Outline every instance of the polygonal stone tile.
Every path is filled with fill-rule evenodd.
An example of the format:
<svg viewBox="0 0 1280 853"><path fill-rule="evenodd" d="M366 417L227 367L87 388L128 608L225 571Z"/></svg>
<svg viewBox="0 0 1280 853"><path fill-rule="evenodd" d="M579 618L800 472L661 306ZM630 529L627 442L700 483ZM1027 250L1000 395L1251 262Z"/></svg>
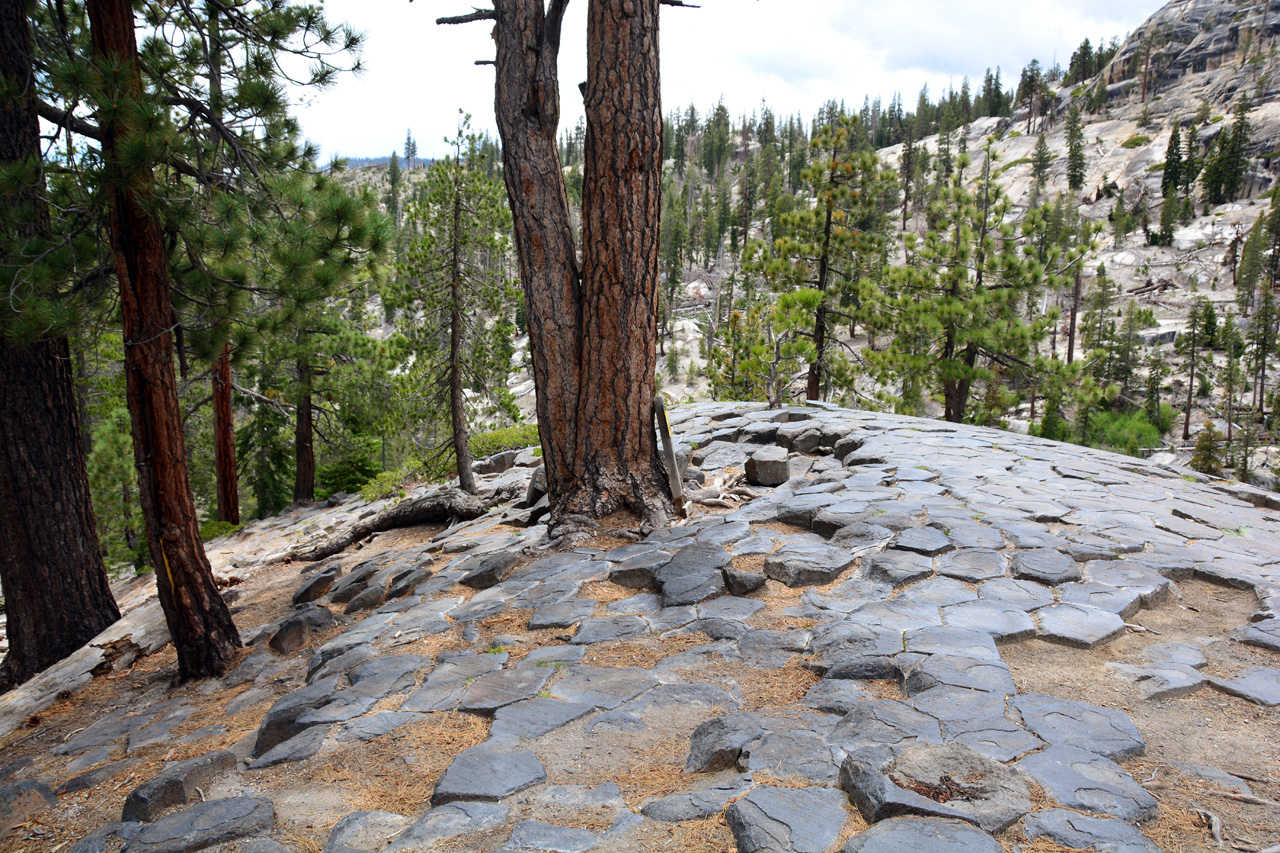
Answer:
<svg viewBox="0 0 1280 853"><path fill-rule="evenodd" d="M1054 598L1050 589L1041 584L1030 581L1001 578L984 582L979 585L978 593L981 600L1023 610L1029 612L1054 603Z"/></svg>
<svg viewBox="0 0 1280 853"><path fill-rule="evenodd" d="M1167 597L1170 593L1170 580L1151 568L1129 560L1116 560L1114 561L1099 561L1087 563L1085 568L1088 576L1093 582L1134 591L1138 593L1143 606L1149 606Z"/></svg>
<svg viewBox="0 0 1280 853"><path fill-rule="evenodd" d="M944 532L932 527L919 527L901 531L895 537L891 547L895 549L914 552L931 557L953 550L954 546Z"/></svg>
<svg viewBox="0 0 1280 853"><path fill-rule="evenodd" d="M897 588L933 574L934 569L933 558L907 551L889 550L869 558L867 565L867 575L870 579L885 582Z"/></svg>
<svg viewBox="0 0 1280 853"><path fill-rule="evenodd" d="M1112 761L1096 753L1070 746L1054 745L1020 760L1015 766L1039 782L1052 797L1064 807L1113 816L1130 822L1149 818L1155 814L1158 802L1128 774Z"/></svg>
<svg viewBox="0 0 1280 853"><path fill-rule="evenodd" d="M846 810L847 797L841 792L825 788L806 788L802 789L759 787L727 809L726 817L739 853L762 853L783 850L799 853L827 853L837 841L849 816Z"/></svg>
<svg viewBox="0 0 1280 853"><path fill-rule="evenodd" d="M1069 556L1051 548L1037 548L1014 553L1011 562L1014 578L1036 581L1050 585L1057 585L1082 579L1083 575L1081 566Z"/></svg>
<svg viewBox="0 0 1280 853"><path fill-rule="evenodd" d="M904 703L891 700L873 700L858 705L837 724L828 740L850 753L866 747L882 747L894 750L921 743L942 743L942 732L936 719L918 711Z"/></svg>
<svg viewBox="0 0 1280 853"><path fill-rule="evenodd" d="M907 632L904 639L904 651L925 654L954 654L968 657L999 661L999 653L990 634L953 627L942 626L918 629Z"/></svg>
<svg viewBox="0 0 1280 853"><path fill-rule="evenodd" d="M476 801L495 802L546 780L544 768L533 753L506 748L491 744L483 744L466 749L455 758L438 782L431 803L437 806L456 801Z"/></svg>
<svg viewBox="0 0 1280 853"><path fill-rule="evenodd" d="M584 622L580 625L571 642L578 645L584 645L621 640L647 635L649 631L649 625L639 617L631 615L595 618Z"/></svg>
<svg viewBox="0 0 1280 853"><path fill-rule="evenodd" d="M567 628L591 618L596 605L596 599L574 599L568 601L546 605L537 609L530 619L528 626L530 630L538 630L556 628Z"/></svg>
<svg viewBox="0 0 1280 853"><path fill-rule="evenodd" d="M1003 696L1016 694L1016 688L1008 668L1002 661L985 658L974 658L936 654L929 657L910 671L904 683L904 688L908 694L913 696L937 686L948 686L988 692Z"/></svg>
<svg viewBox="0 0 1280 853"><path fill-rule="evenodd" d="M1159 848L1131 825L1121 820L1092 817L1063 809L1051 809L1029 816L1023 824L1023 833L1032 839L1044 837L1069 848L1095 850L1105 853L1162 853Z"/></svg>
<svg viewBox="0 0 1280 853"><path fill-rule="evenodd" d="M786 544L778 551L766 558L763 569L766 576L789 587L827 584L835 580L857 560L847 551L829 545L813 543Z"/></svg>
<svg viewBox="0 0 1280 853"><path fill-rule="evenodd" d="M571 671L552 686L551 693L554 697L572 702L586 703L605 710L612 709L650 689L660 683L651 675L641 668L609 669L582 667Z"/></svg>
<svg viewBox="0 0 1280 853"><path fill-rule="evenodd" d="M1212 679L1212 684L1220 690L1254 703L1268 707L1280 705L1280 670L1267 668L1252 668L1245 671L1240 677L1230 680Z"/></svg>
<svg viewBox="0 0 1280 853"><path fill-rule="evenodd" d="M1078 604L1060 604L1041 608L1035 612L1038 623L1038 635L1045 640L1084 649L1090 649L1119 638L1125 631L1125 622L1120 616Z"/></svg>
<svg viewBox="0 0 1280 853"><path fill-rule="evenodd" d="M1024 694L1013 698L1012 703L1022 716L1027 728L1050 744L1075 747L1116 759L1141 755L1145 750L1145 743L1135 726L1123 712L1043 695Z"/></svg>
<svg viewBox="0 0 1280 853"><path fill-rule="evenodd" d="M941 606L946 606L977 600L977 594L974 590L957 580L947 577L932 577L914 584L905 589L898 597L904 600Z"/></svg>
<svg viewBox="0 0 1280 853"><path fill-rule="evenodd" d="M739 767L749 773L767 771L780 778L799 777L818 785L827 785L836 782L843 754L838 748L826 744L818 734L802 731L768 732L744 745L738 763Z"/></svg>
<svg viewBox="0 0 1280 853"><path fill-rule="evenodd" d="M1137 589L1119 588L1090 582L1064 584L1060 589L1062 603L1081 604L1118 615L1123 619L1128 619L1138 612L1142 605L1141 594Z"/></svg>
<svg viewBox="0 0 1280 853"><path fill-rule="evenodd" d="M971 824L957 820L917 817L896 817L881 822L853 837L842 849L842 853L949 853L1003 853L1004 848L989 835Z"/></svg>
<svg viewBox="0 0 1280 853"><path fill-rule="evenodd" d="M945 607L941 611L947 626L964 630L986 632L997 643L1013 642L1034 636L1036 632L1035 624L1030 614L1018 608L1005 606L996 603L979 600Z"/></svg>
<svg viewBox="0 0 1280 853"><path fill-rule="evenodd" d="M459 710L477 712L492 712L507 705L533 698L538 693L554 671L552 668L536 667L527 667L509 670L502 670L485 675L473 682L459 705Z"/></svg>
<svg viewBox="0 0 1280 853"><path fill-rule="evenodd" d="M858 608L847 617L847 622L885 631L904 631L933 626L940 626L942 622L938 606L929 604L920 604L904 601L889 600L885 601L875 601Z"/></svg>

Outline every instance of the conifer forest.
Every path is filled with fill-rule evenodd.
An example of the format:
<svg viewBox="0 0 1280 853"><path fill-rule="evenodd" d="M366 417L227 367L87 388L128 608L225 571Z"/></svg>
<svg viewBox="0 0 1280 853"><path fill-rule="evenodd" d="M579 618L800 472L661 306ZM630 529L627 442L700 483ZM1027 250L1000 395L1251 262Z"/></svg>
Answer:
<svg viewBox="0 0 1280 853"><path fill-rule="evenodd" d="M1173 462L1271 488L1280 462L1280 206L1272 204L1272 158L1280 152L1276 47L1259 34L1209 62L1239 66L1230 88L1194 89L1185 75L1186 38L1161 25L1078 45L1065 63L1030 57L1021 69L982 68L950 89L880 97L837 91L805 113L660 102L658 57L644 46L661 10L664 26L690 26L698 11L669 0L642 0L630 18L590 2L584 120L560 124L555 62L565 1L511 0L438 24L494 28L497 134L483 131L491 104L461 104L447 156L421 157L412 129L397 150L323 162L290 111L299 91L321 91L368 63L361 35L315 6L281 0L13 0L0 4L0 561L10 640L0 686L16 684L94 635L119 615L107 584L117 576L154 571L184 677L222 672L242 641L212 578L202 543L301 502L405 494L419 483L448 481L473 494L475 462L503 451L537 447L544 458L555 532L623 510L656 524L673 512L651 416L655 401L762 401L774 408L808 400L991 427Z"/></svg>

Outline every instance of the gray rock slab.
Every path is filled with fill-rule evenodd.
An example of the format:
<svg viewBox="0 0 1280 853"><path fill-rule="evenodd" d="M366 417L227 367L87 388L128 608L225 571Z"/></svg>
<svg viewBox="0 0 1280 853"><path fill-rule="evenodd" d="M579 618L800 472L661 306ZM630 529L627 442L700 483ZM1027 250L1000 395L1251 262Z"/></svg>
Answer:
<svg viewBox="0 0 1280 853"><path fill-rule="evenodd" d="M331 728L329 725L316 725L306 729L288 740L278 744L252 761L248 767L253 770L260 770L280 764L306 760L318 754Z"/></svg>
<svg viewBox="0 0 1280 853"><path fill-rule="evenodd" d="M987 692L1003 696L1010 696L1016 693L1016 687L1008 668L1001 660L986 657L978 658L937 654L929 657L910 671L904 682L904 688L909 695L913 696L938 686L947 686Z"/></svg>
<svg viewBox="0 0 1280 853"><path fill-rule="evenodd" d="M1036 636L1036 626L1032 616L1024 610L994 602L980 600L945 607L941 610L946 626L964 630L988 633L996 643L1014 642Z"/></svg>
<svg viewBox="0 0 1280 853"><path fill-rule="evenodd" d="M827 513L822 511L838 503L840 499L829 493L816 493L786 497L778 502L776 513L777 520L785 523L808 528L818 524L814 529L824 535L859 519L848 517L838 512ZM820 515L825 523L817 523ZM866 509L864 505L858 509Z"/></svg>
<svg viewBox="0 0 1280 853"><path fill-rule="evenodd" d="M561 645L547 646L531 650L517 666L561 666L581 660L585 654L585 650L581 646Z"/></svg>
<svg viewBox="0 0 1280 853"><path fill-rule="evenodd" d="M1215 678L1210 681L1218 689L1251 702L1268 707L1280 706L1280 670L1267 668L1252 668L1247 670L1239 677L1228 680Z"/></svg>
<svg viewBox="0 0 1280 853"><path fill-rule="evenodd" d="M660 683L651 674L640 668L613 669L582 667L571 671L553 685L550 692L553 697L567 701L588 704L606 710L610 710L650 689Z"/></svg>
<svg viewBox="0 0 1280 853"><path fill-rule="evenodd" d="M1171 761L1170 764L1182 775L1204 780L1212 783L1219 788L1247 796L1252 796L1252 789L1241 779L1228 773L1220 768L1181 761Z"/></svg>
<svg viewBox="0 0 1280 853"><path fill-rule="evenodd" d="M873 700L859 704L835 726L829 740L851 754L858 749L880 747L897 750L921 743L942 743L942 733L937 720L903 703L891 700Z"/></svg>
<svg viewBox="0 0 1280 853"><path fill-rule="evenodd" d="M1268 620L1239 629L1232 633L1232 637L1246 644L1280 652L1280 618L1273 618Z"/></svg>
<svg viewBox="0 0 1280 853"><path fill-rule="evenodd" d="M569 628L592 617L596 604L596 599L574 599L567 601L539 607L531 617L528 626L530 630L538 630L556 628Z"/></svg>
<svg viewBox="0 0 1280 853"><path fill-rule="evenodd" d="M1166 598L1171 592L1171 581L1154 569L1128 560L1088 562L1085 567L1087 575L1093 582L1137 592L1143 606L1149 606Z"/></svg>
<svg viewBox="0 0 1280 853"><path fill-rule="evenodd" d="M702 819L715 816L721 813L729 802L750 790L754 785L749 777L738 777L709 788L676 794L649 802L641 808L641 814L651 819L666 822L677 822Z"/></svg>
<svg viewBox="0 0 1280 853"><path fill-rule="evenodd" d="M932 655L936 654L955 655L997 661L1000 655L990 633L948 626L931 626L923 628L907 631L904 637L904 651Z"/></svg>
<svg viewBox="0 0 1280 853"><path fill-rule="evenodd" d="M842 848L842 853L926 853L1003 853L1004 848L988 834L966 822L935 818L911 817L899 817L883 821L855 836Z"/></svg>
<svg viewBox="0 0 1280 853"><path fill-rule="evenodd" d="M431 804L438 806L457 801L495 802L546 780L545 769L533 753L490 744L482 744L463 751L453 761L437 783Z"/></svg>
<svg viewBox="0 0 1280 853"><path fill-rule="evenodd" d="M909 551L932 557L953 550L954 546L947 535L942 531L932 527L908 528L899 532L895 537L891 546L895 549Z"/></svg>
<svg viewBox="0 0 1280 853"><path fill-rule="evenodd" d="M1015 766L1035 779L1058 803L1067 808L1112 816L1130 822L1148 818L1155 814L1157 801L1120 767L1110 760L1096 753L1070 746L1054 745L1020 760Z"/></svg>
<svg viewBox="0 0 1280 853"><path fill-rule="evenodd" d="M828 745L820 735L807 731L768 731L745 745L738 760L738 767L752 774L767 771L780 778L802 778L816 785L830 785L836 782L843 754L840 748Z"/></svg>
<svg viewBox="0 0 1280 853"><path fill-rule="evenodd" d="M168 815L143 827L128 845L128 853L185 853L246 836L269 831L275 825L274 808L269 800L251 797L237 797L211 800Z"/></svg>
<svg viewBox="0 0 1280 853"><path fill-rule="evenodd" d="M1060 587L1060 599L1063 603L1080 604L1118 615L1124 620L1129 619L1142 608L1142 593L1136 589L1114 587L1095 582L1067 583Z"/></svg>
<svg viewBox="0 0 1280 853"><path fill-rule="evenodd" d="M783 484L790 478L790 467L788 461L788 453L783 447L771 446L756 451L746 460L745 469L748 480L751 484L771 487ZM776 428L772 431L776 434Z"/></svg>
<svg viewBox="0 0 1280 853"><path fill-rule="evenodd" d="M744 521L719 524L699 531L696 537L696 542L704 544L732 547L737 542L748 537L751 533L750 524Z"/></svg>
<svg viewBox="0 0 1280 853"><path fill-rule="evenodd" d="M662 595L647 593L640 593L627 598L607 605L606 609L611 613L617 615L647 615L662 609Z"/></svg>
<svg viewBox="0 0 1280 853"><path fill-rule="evenodd" d="M655 577L659 583L664 583L670 578L678 578L694 573L704 573L712 571L718 571L728 565L732 559L732 555L721 546L704 543L694 543L678 549L666 563L656 570Z"/></svg>
<svg viewBox="0 0 1280 853"><path fill-rule="evenodd" d="M660 634L686 626L697 620L697 610L691 606L682 606L680 607L666 607L655 613L643 617L649 631Z"/></svg>
<svg viewBox="0 0 1280 853"><path fill-rule="evenodd" d="M895 600L875 601L858 608L847 616L848 622L880 630L902 632L928 627L940 627L942 623L939 607L932 604Z"/></svg>
<svg viewBox="0 0 1280 853"><path fill-rule="evenodd" d="M765 559L764 572L767 577L790 587L830 584L857 561L855 557L847 551L833 546L815 543L788 543Z"/></svg>
<svg viewBox="0 0 1280 853"><path fill-rule="evenodd" d="M1038 635L1045 640L1084 649L1091 649L1119 638L1126 631L1124 620L1118 615L1079 604L1058 604L1042 608L1035 613L1038 623Z"/></svg>
<svg viewBox="0 0 1280 853"><path fill-rule="evenodd" d="M733 596L727 596L715 600L702 603L697 606L697 614L699 618L719 618L745 621L766 608L765 602Z"/></svg>
<svg viewBox="0 0 1280 853"><path fill-rule="evenodd" d="M465 834L505 825L509 812L509 806L497 803L460 801L430 809L424 814L388 848L384 853L414 853L426 849L431 849L440 843Z"/></svg>
<svg viewBox="0 0 1280 853"><path fill-rule="evenodd" d="M1019 609L1029 612L1054 603L1054 598L1050 589L1037 582L1005 578L999 578L981 583L978 589L979 599L989 602Z"/></svg>
<svg viewBox="0 0 1280 853"><path fill-rule="evenodd" d="M459 705L459 710L483 713L492 713L505 706L535 697L554 672L553 668L535 667L522 667L517 669L501 670L482 676L472 683Z"/></svg>
<svg viewBox="0 0 1280 853"><path fill-rule="evenodd" d="M890 550L870 557L867 563L867 575L870 579L881 581L897 588L933 574L934 570L934 560L930 557L906 551Z"/></svg>
<svg viewBox="0 0 1280 853"><path fill-rule="evenodd" d="M1080 702L1041 695L1025 694L1012 698L1012 704L1023 717L1024 726L1050 744L1074 747L1116 759L1138 756L1145 752L1145 744L1139 732L1125 713Z"/></svg>
<svg viewBox="0 0 1280 853"><path fill-rule="evenodd" d="M1142 651L1146 659L1154 664L1171 664L1196 668L1198 669L1207 665L1207 659L1203 651L1199 646L1189 643L1161 643L1148 646Z"/></svg>
<svg viewBox="0 0 1280 853"><path fill-rule="evenodd" d="M675 575L664 571L662 586L663 602L665 607L691 606L721 596L727 592L722 571L718 568L709 569L701 568L691 570L683 575Z"/></svg>
<svg viewBox="0 0 1280 853"><path fill-rule="evenodd" d="M1094 817L1063 809L1051 809L1029 816L1023 824L1023 833L1031 839L1046 838L1069 848L1093 850L1099 853L1162 853L1159 848L1131 825L1121 820Z"/></svg>
<svg viewBox="0 0 1280 853"><path fill-rule="evenodd" d="M335 739L339 743L355 741L368 741L387 734L403 725L420 721L426 718L422 714L402 711L379 711L346 722L341 726Z"/></svg>
<svg viewBox="0 0 1280 853"><path fill-rule="evenodd" d="M110 763L81 774L70 779L58 786L54 793L60 796L67 793L73 793L84 790L89 790L138 763L137 759L130 758ZM0 788L0 815L8 811L3 803L9 795L8 785ZM0 816L0 825L6 824L6 819Z"/></svg>
<svg viewBox="0 0 1280 853"><path fill-rule="evenodd" d="M728 807L726 818L740 853L764 853L768 851L794 851L798 853L825 853L834 846L848 818L846 795L841 792L825 788L805 788L801 789L760 787Z"/></svg>
<svg viewBox="0 0 1280 853"><path fill-rule="evenodd" d="M999 549L1004 547L1004 540L999 529L984 526L974 523L963 523L949 526L946 531L950 539L957 548L968 549Z"/></svg>
<svg viewBox="0 0 1280 853"><path fill-rule="evenodd" d="M28 779L8 783L0 787L0 832L7 833L17 824L57 804L55 793L44 782Z"/></svg>
<svg viewBox="0 0 1280 853"><path fill-rule="evenodd" d="M415 712L453 711L468 688L470 681L502 669L508 657L506 653L490 654L462 653L442 661L431 673L421 687L410 695L401 706L400 710Z"/></svg>
<svg viewBox="0 0 1280 853"><path fill-rule="evenodd" d="M511 850L532 851L548 851L548 853L584 853L599 844L602 840L599 835L586 830L561 826L535 820L522 820L514 827L508 846Z"/></svg>
<svg viewBox="0 0 1280 853"><path fill-rule="evenodd" d="M620 615L587 620L580 625L571 642L578 645L584 645L623 640L646 635L650 630L649 624L636 615Z"/></svg>
<svg viewBox="0 0 1280 853"><path fill-rule="evenodd" d="M976 601L978 597L976 591L958 580L948 577L932 577L911 585L898 596L900 599L939 606L953 605L971 601Z"/></svg>
<svg viewBox="0 0 1280 853"><path fill-rule="evenodd" d="M516 743L541 737L591 713L596 708L592 704L537 697L497 709L489 734L490 740L494 742Z"/></svg>
<svg viewBox="0 0 1280 853"><path fill-rule="evenodd" d="M962 744L922 745L905 750L885 767L885 775L896 785L922 785L933 789L944 788L949 778L965 788L963 796L950 798L945 805L990 833L999 832L1019 820L1031 810L1030 791L1025 779L1022 775Z"/></svg>
<svg viewBox="0 0 1280 853"><path fill-rule="evenodd" d="M724 574L725 582L728 593L733 596L744 596L756 591L765 586L768 577L763 573L746 571L734 569L725 569Z"/></svg>
<svg viewBox="0 0 1280 853"><path fill-rule="evenodd" d="M122 811L122 821L150 822L156 820L163 811L192 801L201 797L198 788L208 788L211 783L223 775L234 771L236 764L236 754L226 750L213 752L185 761L170 765L154 777L136 788L126 797Z"/></svg>
<svg viewBox="0 0 1280 853"><path fill-rule="evenodd" d="M132 713L126 710L99 719L67 741L54 747L53 754L58 756L75 755L95 749L122 739L146 725L157 715L156 711Z"/></svg>
<svg viewBox="0 0 1280 853"><path fill-rule="evenodd" d="M690 741L690 752L686 760L685 771L689 773L712 772L728 769L736 764L744 747L764 733L760 721L755 715L745 712L736 712L703 723L693 731Z"/></svg>
<svg viewBox="0 0 1280 853"><path fill-rule="evenodd" d="M479 558L474 566L465 566L469 572L457 581L462 585L481 590L488 589L499 584L513 573L521 560L517 551L505 551L490 556Z"/></svg>
<svg viewBox="0 0 1280 853"><path fill-rule="evenodd" d="M1051 548L1035 548L1028 550L1015 552L1012 556L1011 567L1015 578L1035 581L1050 585L1056 585L1081 580L1083 576L1082 567L1068 555Z"/></svg>
<svg viewBox="0 0 1280 853"><path fill-rule="evenodd" d="M1141 688L1143 699L1156 700L1174 698L1195 692L1208 685L1208 679L1194 667L1168 663L1137 666L1108 662L1107 667L1122 677L1135 683Z"/></svg>
<svg viewBox="0 0 1280 853"><path fill-rule="evenodd" d="M387 839L397 835L414 823L414 819L392 812L371 810L354 812L345 816L331 829L322 853L335 853L349 849L362 850L380 850L385 844Z"/></svg>
<svg viewBox="0 0 1280 853"><path fill-rule="evenodd" d="M873 698L872 694L858 682L853 680L833 679L824 678L811 688L806 694L803 700L805 706L824 712L845 715L863 702Z"/></svg>
<svg viewBox="0 0 1280 853"><path fill-rule="evenodd" d="M899 786L876 767L849 756L841 765L839 776L840 785L868 823L873 824L895 817L911 815L958 819L972 822L971 818L967 815L907 788Z"/></svg>

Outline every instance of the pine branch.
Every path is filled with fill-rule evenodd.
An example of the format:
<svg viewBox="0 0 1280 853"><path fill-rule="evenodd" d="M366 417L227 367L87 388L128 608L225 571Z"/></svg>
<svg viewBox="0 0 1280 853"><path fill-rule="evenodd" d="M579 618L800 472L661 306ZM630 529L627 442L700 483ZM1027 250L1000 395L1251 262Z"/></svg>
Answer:
<svg viewBox="0 0 1280 853"><path fill-rule="evenodd" d="M104 138L100 127L76 116L69 111L63 111L41 100L37 100L37 111L40 117L70 132L100 141Z"/></svg>
<svg viewBox="0 0 1280 853"><path fill-rule="evenodd" d="M485 20L495 20L497 16L496 10L475 8L473 12L465 15L449 17L443 17L436 19L436 25L457 25Z"/></svg>

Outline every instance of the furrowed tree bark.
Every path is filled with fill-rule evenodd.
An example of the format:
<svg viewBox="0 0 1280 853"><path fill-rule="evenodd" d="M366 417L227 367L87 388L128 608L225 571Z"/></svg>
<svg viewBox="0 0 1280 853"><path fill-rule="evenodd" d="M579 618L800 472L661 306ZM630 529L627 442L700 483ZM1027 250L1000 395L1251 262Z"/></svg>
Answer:
<svg viewBox="0 0 1280 853"><path fill-rule="evenodd" d="M463 204L462 188L455 183L452 216L453 224L450 282L451 303L450 324L450 403L453 441L460 489L469 494L476 494L476 488L468 442L465 406L462 347L463 323L461 312L462 300L462 280L461 235Z"/></svg>
<svg viewBox="0 0 1280 853"><path fill-rule="evenodd" d="M823 373L826 343L827 309L825 298L829 283L831 244L833 226L834 200L829 194L825 202L825 211L823 240L819 262L816 286L823 299L816 310L814 323L813 342L815 350L815 359L809 368L806 387L806 400L821 400L821 382ZM834 161L836 154L834 149L831 154Z"/></svg>
<svg viewBox="0 0 1280 853"><path fill-rule="evenodd" d="M654 429L654 408L659 281L659 238L662 130L658 41L659 0L591 1L588 8L585 165L583 203L583 333L577 440L578 480L572 492L559 498L560 512L598 518L624 507L654 523L666 523L672 509Z"/></svg>
<svg viewBox="0 0 1280 853"><path fill-rule="evenodd" d="M503 147L504 178L513 214L515 242L526 303L527 324L536 390L536 407L549 493L553 503L574 489L576 482L577 413L581 362L582 291L566 188L559 160L556 136L560 110L558 83L558 55L563 9L568 0L553 0L549 13L541 0L496 0L494 37L496 44L496 116Z"/></svg>
<svg viewBox="0 0 1280 853"><path fill-rule="evenodd" d="M240 523L232 393L231 358L230 343L226 343L214 366L212 385L214 409L214 448L217 494L217 520L234 524Z"/></svg>
<svg viewBox="0 0 1280 853"><path fill-rule="evenodd" d="M40 340L22 348L9 344L0 327L0 543L0 580L6 604L8 653L0 666L0 693L70 655L119 618L119 610L111 594L96 535L67 337ZM48 229L48 209L39 188L40 146L28 12L31 2L0 3L0 76L21 95L0 103L0 165L27 164L31 181L0 198L6 208L16 213L18 226L10 236L18 245ZM0 251L0 264L22 263Z"/></svg>
<svg viewBox="0 0 1280 853"><path fill-rule="evenodd" d="M313 416L312 403L312 371L310 365L304 360L299 359L295 368L299 386L295 428L295 481L292 500L297 503L314 501L315 469Z"/></svg>
<svg viewBox="0 0 1280 853"><path fill-rule="evenodd" d="M152 180L150 168L122 163L121 148L128 148L137 130L130 124L136 100L143 92L130 0L88 0L94 59L106 87L98 107L103 129L104 191L110 206L110 238L120 290L127 391L147 541L156 572L159 597L178 658L180 679L200 678L224 673L241 641L227 607L218 592L201 539L188 475L181 412L173 369L172 307L165 248L159 223L149 209L146 191Z"/></svg>

